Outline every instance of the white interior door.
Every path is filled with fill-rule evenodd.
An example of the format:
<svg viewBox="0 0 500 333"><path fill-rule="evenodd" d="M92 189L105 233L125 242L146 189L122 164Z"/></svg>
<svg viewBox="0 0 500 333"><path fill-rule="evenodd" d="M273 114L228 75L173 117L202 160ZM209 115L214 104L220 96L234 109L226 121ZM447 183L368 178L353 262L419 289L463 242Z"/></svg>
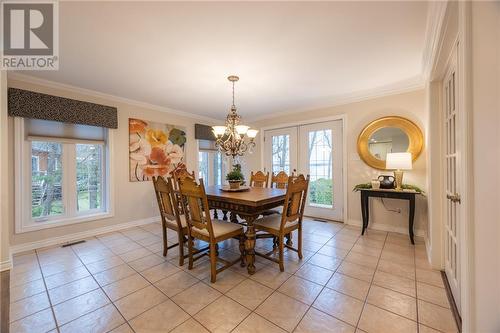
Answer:
<svg viewBox="0 0 500 333"><path fill-rule="evenodd" d="M291 127L279 129L264 131L264 162L265 170L275 174L281 171L285 171L289 175L297 169L297 160L298 156L297 143L297 127Z"/></svg>
<svg viewBox="0 0 500 333"><path fill-rule="evenodd" d="M339 221L343 221L343 177L342 173L343 163L343 149L342 120L332 121L299 126L299 173L310 174L310 182L305 214L310 216Z"/></svg>
<svg viewBox="0 0 500 333"><path fill-rule="evenodd" d="M460 149L459 145L460 141L457 137L460 126L458 91L457 58L456 48L455 50L443 83L443 90L444 110L443 121L444 119L445 166L444 170L445 176L446 201L445 208L445 270L455 302L460 312L460 300L461 296L460 291L461 286L460 275L460 265L461 261L460 234L461 213L460 204L460 184L459 179L461 163L460 158Z"/></svg>

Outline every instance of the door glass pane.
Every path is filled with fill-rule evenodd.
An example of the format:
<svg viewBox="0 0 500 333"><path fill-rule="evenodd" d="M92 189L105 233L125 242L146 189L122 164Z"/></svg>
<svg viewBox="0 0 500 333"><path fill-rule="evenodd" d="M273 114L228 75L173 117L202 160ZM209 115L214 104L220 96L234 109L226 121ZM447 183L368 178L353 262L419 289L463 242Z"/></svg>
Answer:
<svg viewBox="0 0 500 333"><path fill-rule="evenodd" d="M310 131L308 137L309 175L310 173L309 205L328 208L333 208L333 185L332 154L332 130L328 129L323 129L325 130Z"/></svg>
<svg viewBox="0 0 500 333"><path fill-rule="evenodd" d="M289 148L290 136L288 135L280 135L276 136L272 136L272 172L277 173L284 170L287 174L290 174L290 155L289 151L290 147Z"/></svg>
<svg viewBox="0 0 500 333"><path fill-rule="evenodd" d="M32 218L42 218L50 216L62 214L64 210L62 198L62 144L54 142L47 142L33 141L31 145L32 167L31 184L32 192Z"/></svg>
<svg viewBox="0 0 500 333"><path fill-rule="evenodd" d="M77 211L84 211L104 208L103 207L102 202L103 158L103 146L98 144L76 144L76 171L77 193Z"/></svg>
<svg viewBox="0 0 500 333"><path fill-rule="evenodd" d="M214 184L217 185L222 185L222 154L219 152L215 152L214 155Z"/></svg>
<svg viewBox="0 0 500 333"><path fill-rule="evenodd" d="M199 178L203 179L205 185L209 185L209 159L208 152L199 152Z"/></svg>

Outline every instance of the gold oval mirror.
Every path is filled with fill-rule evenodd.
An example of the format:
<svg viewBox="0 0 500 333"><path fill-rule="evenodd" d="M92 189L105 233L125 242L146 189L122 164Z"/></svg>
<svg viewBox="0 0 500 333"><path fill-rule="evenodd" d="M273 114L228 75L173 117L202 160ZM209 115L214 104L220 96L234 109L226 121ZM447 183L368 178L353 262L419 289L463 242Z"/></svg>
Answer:
<svg viewBox="0 0 500 333"><path fill-rule="evenodd" d="M385 162L387 153L406 152L410 152L414 162L419 156L423 147L423 134L419 127L411 121L405 118L397 116L390 116L375 120L366 126L359 135L357 144L358 152L362 160L371 167L378 169L385 170Z"/></svg>

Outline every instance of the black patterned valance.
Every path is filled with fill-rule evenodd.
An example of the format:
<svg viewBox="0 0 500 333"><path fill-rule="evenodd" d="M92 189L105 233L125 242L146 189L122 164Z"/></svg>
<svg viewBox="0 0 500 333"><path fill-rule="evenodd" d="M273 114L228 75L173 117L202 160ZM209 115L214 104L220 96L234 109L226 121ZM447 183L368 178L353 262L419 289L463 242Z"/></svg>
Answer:
<svg viewBox="0 0 500 333"><path fill-rule="evenodd" d="M215 136L212 131L212 127L206 125L200 124L195 124L195 139L201 140L205 140L214 141L216 140Z"/></svg>
<svg viewBox="0 0 500 333"><path fill-rule="evenodd" d="M13 88L8 88L8 112L9 116L13 116L56 121L75 124L80 124L110 128L116 129L118 125L117 114L117 108L103 105L60 97Z"/></svg>

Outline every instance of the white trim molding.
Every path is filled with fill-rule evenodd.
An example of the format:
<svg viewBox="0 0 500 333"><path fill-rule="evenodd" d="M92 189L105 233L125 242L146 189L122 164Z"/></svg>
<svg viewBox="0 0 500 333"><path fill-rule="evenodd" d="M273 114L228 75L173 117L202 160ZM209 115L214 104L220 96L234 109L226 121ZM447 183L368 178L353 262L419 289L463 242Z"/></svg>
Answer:
<svg viewBox="0 0 500 333"><path fill-rule="evenodd" d="M7 271L7 270L11 270L13 267L13 261L11 253L9 256L9 260L1 262L0 263L0 272Z"/></svg>
<svg viewBox="0 0 500 333"><path fill-rule="evenodd" d="M156 216L148 218L108 226L97 228L86 231L66 235L57 237L53 237L37 241L10 246L10 250L12 254L20 253L45 247L64 244L79 240L81 240L110 232L114 232L130 228L160 221L160 216Z"/></svg>
<svg viewBox="0 0 500 333"><path fill-rule="evenodd" d="M425 80L429 78L435 63L436 57L441 45L441 31L446 13L447 1L432 1L428 3L428 7L426 28L424 49L422 61L422 74Z"/></svg>

